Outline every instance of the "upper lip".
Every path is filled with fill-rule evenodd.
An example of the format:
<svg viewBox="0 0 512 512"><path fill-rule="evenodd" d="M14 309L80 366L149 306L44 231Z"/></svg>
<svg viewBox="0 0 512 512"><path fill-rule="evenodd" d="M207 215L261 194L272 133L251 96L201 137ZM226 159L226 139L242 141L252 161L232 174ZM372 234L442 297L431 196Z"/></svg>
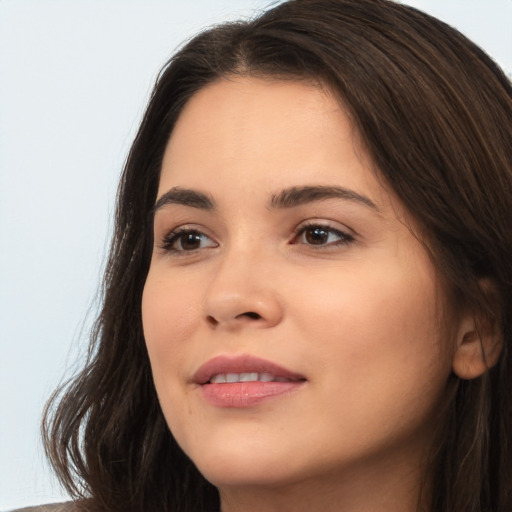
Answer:
<svg viewBox="0 0 512 512"><path fill-rule="evenodd" d="M305 380L304 376L289 370L275 363L256 357L245 354L243 355L230 356L226 355L217 356L209 360L200 367L193 376L192 381L197 384L206 384L214 375L232 373L269 373L276 377L283 377L295 381L300 381Z"/></svg>

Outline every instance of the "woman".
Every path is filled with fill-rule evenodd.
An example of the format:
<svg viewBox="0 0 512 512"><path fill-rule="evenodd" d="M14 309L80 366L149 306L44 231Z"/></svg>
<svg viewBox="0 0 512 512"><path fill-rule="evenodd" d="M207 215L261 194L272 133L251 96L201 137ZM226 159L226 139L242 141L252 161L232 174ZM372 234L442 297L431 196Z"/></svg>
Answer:
<svg viewBox="0 0 512 512"><path fill-rule="evenodd" d="M49 405L44 430L48 453L64 485L78 500L70 509L122 511L253 511L258 510L511 511L510 386L512 211L512 89L509 81L485 54L453 29L414 9L386 0L298 0L283 3L253 21L209 29L189 42L162 71L127 162L119 191L116 231L106 274L104 306L95 330L88 365Z"/></svg>

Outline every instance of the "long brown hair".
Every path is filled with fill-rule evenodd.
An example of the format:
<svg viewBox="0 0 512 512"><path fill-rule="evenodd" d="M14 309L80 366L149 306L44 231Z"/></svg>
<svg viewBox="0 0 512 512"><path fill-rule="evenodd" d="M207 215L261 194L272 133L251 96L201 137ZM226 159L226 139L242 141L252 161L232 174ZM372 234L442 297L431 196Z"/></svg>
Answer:
<svg viewBox="0 0 512 512"><path fill-rule="evenodd" d="M447 390L449 404L440 441L432 453L432 510L439 512L510 512L512 508L512 403L510 346L512 334L512 87L506 76L484 52L451 27L415 9L387 0L296 0L280 4L254 20L217 26L194 37L162 70L128 157L119 189L115 231L104 281L103 307L92 336L86 368L51 398L46 410L43 432L48 455L63 484L75 497L88 497L92 508L116 511L211 511L219 508L218 492L199 473L177 445L163 418L154 387L142 331L141 298L152 249L152 211L156 196L162 157L174 124L187 100L199 89L223 76L244 75L313 80L329 87L347 109L384 181L395 191L425 234L426 244L454 302L469 307L500 331L504 346L497 365L480 378L464 381L452 375ZM482 282L492 283L492 301L482 288Z"/></svg>

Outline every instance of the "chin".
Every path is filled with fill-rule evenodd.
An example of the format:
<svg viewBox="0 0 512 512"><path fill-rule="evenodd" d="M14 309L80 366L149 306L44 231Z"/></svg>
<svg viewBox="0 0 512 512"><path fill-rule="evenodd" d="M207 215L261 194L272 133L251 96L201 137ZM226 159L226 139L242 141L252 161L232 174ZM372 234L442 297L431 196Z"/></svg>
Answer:
<svg viewBox="0 0 512 512"><path fill-rule="evenodd" d="M263 487L275 487L292 483L295 479L289 470L281 471L286 468L279 468L270 463L264 464L255 464L251 461L247 461L242 464L216 464L205 467L197 467L202 475L211 483L219 489L226 488Z"/></svg>
<svg viewBox="0 0 512 512"><path fill-rule="evenodd" d="M293 480L293 466L289 463L282 463L289 458L268 449L264 450L246 447L236 447L232 445L223 450L216 449L210 454L204 452L198 457L191 457L200 472L208 481L217 487L233 487L277 485Z"/></svg>

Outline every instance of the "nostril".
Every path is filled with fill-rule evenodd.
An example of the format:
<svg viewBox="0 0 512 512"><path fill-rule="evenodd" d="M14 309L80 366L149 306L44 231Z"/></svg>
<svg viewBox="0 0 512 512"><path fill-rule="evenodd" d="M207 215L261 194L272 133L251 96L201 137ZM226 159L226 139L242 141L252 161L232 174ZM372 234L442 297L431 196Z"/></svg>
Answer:
<svg viewBox="0 0 512 512"><path fill-rule="evenodd" d="M237 316L237 318L245 316L251 319L255 319L256 320L262 318L260 317L262 316L255 312L253 312L249 311L251 312L246 312Z"/></svg>
<svg viewBox="0 0 512 512"><path fill-rule="evenodd" d="M207 317L207 322L212 325L215 326L219 323L213 316L209 315Z"/></svg>
<svg viewBox="0 0 512 512"><path fill-rule="evenodd" d="M258 313L251 311L239 314L233 317L225 319L221 318L220 319L216 318L212 315L206 315L206 321L210 326L215 328L220 324L231 323L231 321L255 320L261 320L263 317Z"/></svg>

